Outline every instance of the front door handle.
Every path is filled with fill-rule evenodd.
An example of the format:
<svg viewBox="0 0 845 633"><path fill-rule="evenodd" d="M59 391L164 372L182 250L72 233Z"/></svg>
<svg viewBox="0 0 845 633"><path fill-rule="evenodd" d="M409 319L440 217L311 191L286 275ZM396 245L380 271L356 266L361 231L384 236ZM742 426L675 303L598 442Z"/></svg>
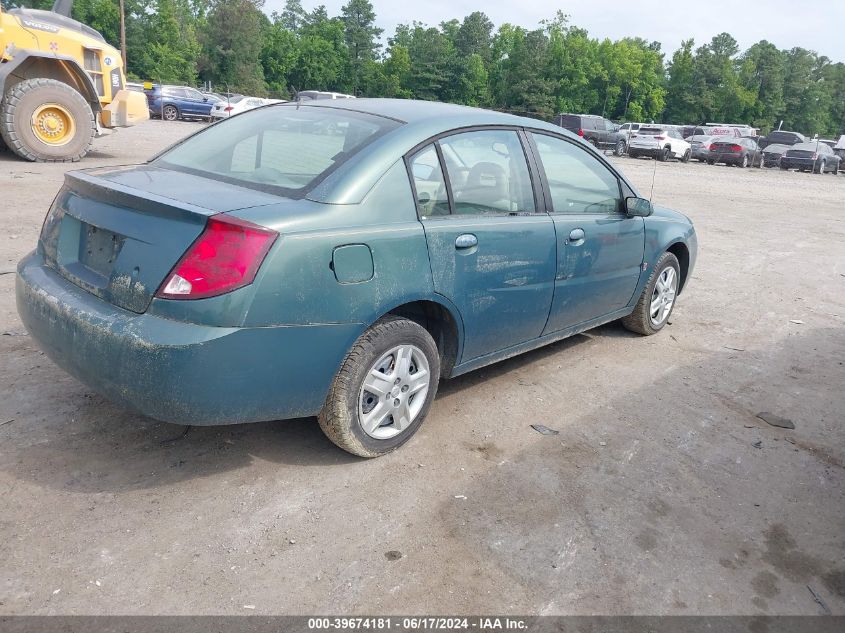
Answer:
<svg viewBox="0 0 845 633"><path fill-rule="evenodd" d="M477 237L472 234L462 234L457 237L455 241L455 245L456 249L465 249L477 246L478 242Z"/></svg>
<svg viewBox="0 0 845 633"><path fill-rule="evenodd" d="M582 240L585 238L585 234L584 230L580 228L576 228L571 231L569 235L569 242L577 242Z"/></svg>

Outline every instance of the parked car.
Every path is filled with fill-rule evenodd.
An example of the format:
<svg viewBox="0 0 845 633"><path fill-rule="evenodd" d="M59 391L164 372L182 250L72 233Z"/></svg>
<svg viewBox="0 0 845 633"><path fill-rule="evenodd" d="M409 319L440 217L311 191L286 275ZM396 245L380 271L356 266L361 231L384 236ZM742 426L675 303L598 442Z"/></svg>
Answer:
<svg viewBox="0 0 845 633"><path fill-rule="evenodd" d="M691 158L695 159L701 162L706 162L710 161L711 157L710 149L711 143L718 139L727 137L722 137L705 134L697 134L684 139L691 144ZM700 131L703 128L695 128Z"/></svg>
<svg viewBox="0 0 845 633"><path fill-rule="evenodd" d="M210 95L206 95L194 88L183 86L156 85L143 91L146 93L151 116L158 117L170 121L182 119L210 119L210 113L213 106L219 99Z"/></svg>
<svg viewBox="0 0 845 633"><path fill-rule="evenodd" d="M782 156L791 146L776 143L776 144L767 145L762 153L763 159L763 167L769 168L770 167L778 167Z"/></svg>
<svg viewBox="0 0 845 633"><path fill-rule="evenodd" d="M679 213L651 205L615 166L572 134L546 122L462 106L409 100L361 99L351 102L290 103L258 108L208 127L143 165L70 172L48 213L36 249L18 264L16 284L17 309L28 332L57 364L108 398L155 419L186 424L212 425L315 416L332 442L355 454L372 458L397 448L416 432L429 410L439 382L619 318L632 331L647 335L662 330L694 269L698 241L691 221ZM313 121L333 122L344 134L320 135L300 131Z"/></svg>
<svg viewBox="0 0 845 633"><path fill-rule="evenodd" d="M637 131L641 127L648 124L633 122L627 122L620 125L618 131L622 133L627 134Z"/></svg>
<svg viewBox="0 0 845 633"><path fill-rule="evenodd" d="M355 99L356 97L352 95L341 93L327 91L305 90L297 93L297 99L300 100L347 99Z"/></svg>
<svg viewBox="0 0 845 633"><path fill-rule="evenodd" d="M281 103L281 100L270 99L254 97L239 96L218 102L212 108L210 113L212 118L220 119L229 117L254 108L275 103Z"/></svg>
<svg viewBox="0 0 845 633"><path fill-rule="evenodd" d="M706 127L698 126L683 126L681 129L681 134L685 140L689 140L693 136L717 136L711 133Z"/></svg>
<svg viewBox="0 0 845 633"><path fill-rule="evenodd" d="M597 148L612 149L615 155L620 156L625 153L627 146L627 134L617 125L601 116L593 115L569 114L559 114L555 119L555 124L574 133Z"/></svg>
<svg viewBox="0 0 845 633"><path fill-rule="evenodd" d="M841 158L826 144L819 142L809 142L793 145L785 152L780 161L780 168L786 170L795 168L801 171L811 171L818 174L829 173L838 174Z"/></svg>
<svg viewBox="0 0 845 633"><path fill-rule="evenodd" d="M725 136L739 136L756 137L759 129L746 124L709 123L705 124L710 129L712 133Z"/></svg>
<svg viewBox="0 0 845 633"><path fill-rule="evenodd" d="M755 166L762 167L762 154L757 144L753 139L741 137L719 137L710 144L710 157L707 161L711 164L722 163L743 167Z"/></svg>
<svg viewBox="0 0 845 633"><path fill-rule="evenodd" d="M760 149L765 149L766 146L776 143L791 146L800 143L806 142L806 138L802 134L795 132L779 130L771 132L766 136L760 139L759 143Z"/></svg>
<svg viewBox="0 0 845 633"><path fill-rule="evenodd" d="M667 126L641 127L636 133L631 135L628 153L631 158L636 158L640 156L649 156L665 162L670 158L676 158L684 162L688 162L691 156L691 144L683 139L680 132L673 127Z"/></svg>
<svg viewBox="0 0 845 633"><path fill-rule="evenodd" d="M841 159L845 160L845 134L839 137L837 143L833 146L834 153L838 155Z"/></svg>

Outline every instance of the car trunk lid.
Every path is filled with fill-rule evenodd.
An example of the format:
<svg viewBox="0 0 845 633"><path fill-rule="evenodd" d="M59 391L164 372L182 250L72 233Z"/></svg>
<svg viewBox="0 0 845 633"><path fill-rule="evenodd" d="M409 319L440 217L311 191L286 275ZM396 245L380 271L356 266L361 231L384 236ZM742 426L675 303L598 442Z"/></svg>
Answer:
<svg viewBox="0 0 845 633"><path fill-rule="evenodd" d="M94 170L66 174L65 184L56 199L44 227L39 244L48 265L68 280L106 301L133 312L142 313L171 269L203 230L209 217L216 214L278 202L279 197L209 179L145 165L138 167Z"/></svg>

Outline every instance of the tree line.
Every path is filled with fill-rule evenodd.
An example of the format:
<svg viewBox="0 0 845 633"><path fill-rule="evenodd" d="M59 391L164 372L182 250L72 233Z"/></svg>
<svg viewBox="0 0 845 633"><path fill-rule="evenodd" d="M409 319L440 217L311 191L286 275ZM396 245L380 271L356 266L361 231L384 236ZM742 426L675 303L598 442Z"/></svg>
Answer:
<svg viewBox="0 0 845 633"><path fill-rule="evenodd" d="M329 16L324 5L307 11L300 0L287 0L281 12L263 13L263 0L125 0L128 74L133 79L194 85L209 82L217 89L286 99L303 89L330 90L358 95L438 100L485 107L548 119L561 112L600 114L615 120L656 121L671 123L744 122L767 131L777 127L825 136L845 134L845 66L804 48L780 49L764 40L741 52L734 37L724 32L702 46L689 39L667 60L659 43L634 37L612 41L595 39L560 12L532 30L506 23L496 27L482 11L432 26L417 21L399 25L384 45L370 0L349 0L338 16ZM99 30L112 45L119 44L119 10L117 0L75 0L73 17ZM48 9L53 0L23 0L20 4Z"/></svg>

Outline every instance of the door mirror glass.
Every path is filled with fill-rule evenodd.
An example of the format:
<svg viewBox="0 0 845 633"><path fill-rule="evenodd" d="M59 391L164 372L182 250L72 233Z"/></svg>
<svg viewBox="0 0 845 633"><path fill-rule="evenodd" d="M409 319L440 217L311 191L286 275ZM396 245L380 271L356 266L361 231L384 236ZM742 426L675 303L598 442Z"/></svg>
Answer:
<svg viewBox="0 0 845 633"><path fill-rule="evenodd" d="M634 197L627 197L625 200L626 212L629 216L638 217L647 217L651 215L653 211L652 205L650 201L642 198Z"/></svg>

